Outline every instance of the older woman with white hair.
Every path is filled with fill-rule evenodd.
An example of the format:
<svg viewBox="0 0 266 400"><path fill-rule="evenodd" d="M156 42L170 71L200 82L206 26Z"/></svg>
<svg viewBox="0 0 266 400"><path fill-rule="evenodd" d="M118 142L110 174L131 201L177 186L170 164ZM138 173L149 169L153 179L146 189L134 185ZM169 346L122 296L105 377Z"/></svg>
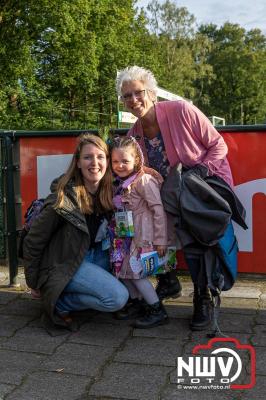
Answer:
<svg viewBox="0 0 266 400"><path fill-rule="evenodd" d="M208 174L219 176L232 187L233 181L229 164L226 157L228 150L222 137L213 126L205 115L196 107L185 100L157 102L157 82L152 72L141 67L132 66L118 72L116 83L116 89L127 110L138 118L128 134L139 138L139 142L144 154L146 164L158 171L165 179L171 167L179 163L186 167L190 168L196 165L204 165L208 170ZM199 268L199 259L186 259L194 285L194 310L191 325L191 330L201 330L206 328L211 320L211 299L207 287L203 290L197 286L197 276ZM180 295L181 286L174 270L158 278L157 293L161 299Z"/></svg>

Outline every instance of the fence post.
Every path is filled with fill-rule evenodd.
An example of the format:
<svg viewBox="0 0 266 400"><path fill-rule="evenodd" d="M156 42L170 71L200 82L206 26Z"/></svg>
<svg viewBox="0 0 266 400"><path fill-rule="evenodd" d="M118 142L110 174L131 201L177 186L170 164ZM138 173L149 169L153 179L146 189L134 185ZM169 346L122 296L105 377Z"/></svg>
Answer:
<svg viewBox="0 0 266 400"><path fill-rule="evenodd" d="M3 137L5 145L5 150L6 154L5 161L6 159L5 172L6 201L6 219L8 252L9 266L9 277L11 286L17 284L18 267L17 246L16 217L15 208L14 178L13 175L14 168L13 165L13 148L11 137L6 133Z"/></svg>

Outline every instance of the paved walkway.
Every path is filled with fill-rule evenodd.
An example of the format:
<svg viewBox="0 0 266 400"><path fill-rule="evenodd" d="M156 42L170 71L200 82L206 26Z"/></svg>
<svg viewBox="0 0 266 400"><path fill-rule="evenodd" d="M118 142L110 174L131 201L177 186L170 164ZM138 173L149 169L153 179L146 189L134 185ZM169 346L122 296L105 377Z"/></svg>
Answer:
<svg viewBox="0 0 266 400"><path fill-rule="evenodd" d="M206 332L192 333L189 329L189 320L191 315L192 287L187 277L181 277L184 289L182 298L165 303L170 317L170 324L147 330L132 329L127 321L116 321L111 315L92 312L79 316L82 323L79 331L74 333L63 330L52 329L48 332L42 328L40 317L41 313L40 300L32 300L23 286L23 277L22 272L20 276L22 285L20 290L12 290L5 287L0 289L0 400L105 400L110 399L125 400L179 400L188 399L257 400L266 399L266 281L239 280L233 289L223 295L220 317L220 327L223 333L238 340L243 344L251 344L255 347L257 356L256 376L257 380L256 386L250 390L200 389L189 390L177 387L177 377L176 358L181 355L188 363L188 357L196 344L205 344L210 340L206 336ZM250 361L247 350L241 356L244 367L238 380L243 384L250 382ZM5 285L7 281L7 271L3 267L0 271L0 284Z"/></svg>

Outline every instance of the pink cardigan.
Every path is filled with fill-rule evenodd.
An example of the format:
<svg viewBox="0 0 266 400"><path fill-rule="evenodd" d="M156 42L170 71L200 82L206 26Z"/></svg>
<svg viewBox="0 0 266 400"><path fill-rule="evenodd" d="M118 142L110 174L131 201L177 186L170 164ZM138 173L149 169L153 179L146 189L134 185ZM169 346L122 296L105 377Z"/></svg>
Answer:
<svg viewBox="0 0 266 400"><path fill-rule="evenodd" d="M206 116L196 107L183 100L178 101L165 101L156 103L155 108L157 119L163 139L168 159L171 166L173 166L180 162L185 166L192 167L198 164L202 164L206 166L211 174L215 174L221 177L231 186L233 186L233 180L229 163L226 157L228 150L227 146L222 137L213 126ZM140 144L143 151L146 163L148 164L148 160L144 142L142 125L139 118L127 134L141 137Z"/></svg>

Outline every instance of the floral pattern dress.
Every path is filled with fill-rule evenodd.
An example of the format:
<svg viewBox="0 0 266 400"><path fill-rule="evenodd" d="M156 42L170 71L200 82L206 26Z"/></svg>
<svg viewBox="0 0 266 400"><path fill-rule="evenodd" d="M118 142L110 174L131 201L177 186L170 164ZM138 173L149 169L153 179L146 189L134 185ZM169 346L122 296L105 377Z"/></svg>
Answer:
<svg viewBox="0 0 266 400"><path fill-rule="evenodd" d="M167 156L166 152L165 147L161 133L160 132L152 139L148 139L148 138L144 136L144 141L147 153L149 164L149 166L159 172L164 179L166 178L168 174L170 169L170 165Z"/></svg>

